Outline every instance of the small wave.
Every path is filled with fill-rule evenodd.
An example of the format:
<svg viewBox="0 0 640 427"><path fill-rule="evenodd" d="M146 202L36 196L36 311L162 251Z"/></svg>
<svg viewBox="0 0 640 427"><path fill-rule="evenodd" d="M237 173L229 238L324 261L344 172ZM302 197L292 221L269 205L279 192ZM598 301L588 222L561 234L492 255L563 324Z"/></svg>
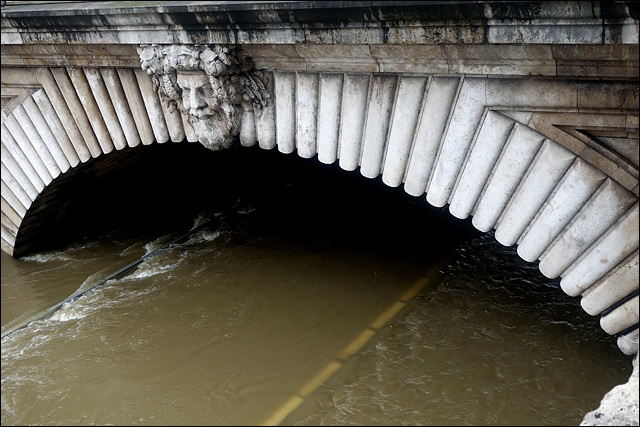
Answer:
<svg viewBox="0 0 640 427"><path fill-rule="evenodd" d="M20 260L30 262L28 261L42 263L53 261L68 261L72 259L66 253L66 251L57 251L53 252L43 253L34 254L22 257Z"/></svg>
<svg viewBox="0 0 640 427"><path fill-rule="evenodd" d="M141 263L136 270L119 279L118 281L132 281L138 279L146 278L165 273L174 269L180 265L184 257L182 254L176 262L168 264L162 264L162 259L153 258Z"/></svg>
<svg viewBox="0 0 640 427"><path fill-rule="evenodd" d="M140 246L140 242L136 242L132 244L131 244L121 251L120 256L124 257L125 256L129 255L130 253L135 251L138 250L139 246Z"/></svg>
<svg viewBox="0 0 640 427"><path fill-rule="evenodd" d="M192 230L200 226L210 220L209 219L206 214L200 214L194 221L194 223L191 229Z"/></svg>
<svg viewBox="0 0 640 427"><path fill-rule="evenodd" d="M160 237L144 245L145 255L147 255L158 249L159 249L166 245L177 236L172 234L168 234Z"/></svg>
<svg viewBox="0 0 640 427"><path fill-rule="evenodd" d="M218 238L222 233L221 231L217 230L214 231L210 230L201 230L201 231L193 235L187 240L186 244L192 244L204 242L209 242L214 240Z"/></svg>
<svg viewBox="0 0 640 427"><path fill-rule="evenodd" d="M75 319L79 319L84 317L88 314L88 310L80 304L69 303L64 305L51 316L50 319L52 321L66 321Z"/></svg>
<svg viewBox="0 0 640 427"><path fill-rule="evenodd" d="M254 207L252 208L245 208L237 210L237 214L244 215L254 212L254 211L258 209Z"/></svg>

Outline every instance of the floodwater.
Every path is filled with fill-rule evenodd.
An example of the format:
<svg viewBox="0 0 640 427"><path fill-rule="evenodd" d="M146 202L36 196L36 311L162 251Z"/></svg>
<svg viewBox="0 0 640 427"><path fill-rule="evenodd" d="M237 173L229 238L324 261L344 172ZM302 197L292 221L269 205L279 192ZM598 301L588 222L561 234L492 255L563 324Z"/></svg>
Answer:
<svg viewBox="0 0 640 427"><path fill-rule="evenodd" d="M51 241L49 247L15 260L2 253L2 334L28 323L2 339L2 425L264 425L578 425L585 413L595 409L606 392L629 378L632 362L580 307L578 300L562 294L557 281L546 280L533 265L521 261L513 248L504 248L489 234L476 233L469 221L461 221L404 192L318 162L284 154L244 148L226 153L212 153L192 145L141 146L150 153L142 162L112 176L86 198L86 210L75 213L57 228L61 238ZM90 290L42 319L27 321L77 291L89 289L120 268L167 245L126 273ZM178 243L168 244L189 229L192 233Z"/></svg>

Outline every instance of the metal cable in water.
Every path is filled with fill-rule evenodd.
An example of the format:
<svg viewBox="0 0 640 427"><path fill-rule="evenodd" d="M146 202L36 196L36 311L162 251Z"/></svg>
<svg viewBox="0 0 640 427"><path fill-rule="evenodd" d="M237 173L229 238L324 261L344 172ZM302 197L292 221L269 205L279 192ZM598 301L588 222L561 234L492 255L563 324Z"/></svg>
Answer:
<svg viewBox="0 0 640 427"><path fill-rule="evenodd" d="M45 310L36 316L15 327L12 328L1 335L0 339L3 339L16 331L24 328L34 321L40 320L51 315L65 304L83 295L89 291L103 285L108 281L122 275L145 260L155 255L159 252L182 241L196 232L209 222L209 220L207 220L178 237L169 243L141 257L137 260L108 275L99 282L86 289L73 294L62 301Z"/></svg>

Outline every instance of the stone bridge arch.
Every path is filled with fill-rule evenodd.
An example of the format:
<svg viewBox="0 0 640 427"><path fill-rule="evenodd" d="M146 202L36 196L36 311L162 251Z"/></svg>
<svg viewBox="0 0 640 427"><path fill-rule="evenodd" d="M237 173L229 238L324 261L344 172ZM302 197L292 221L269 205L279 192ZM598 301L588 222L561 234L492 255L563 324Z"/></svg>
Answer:
<svg viewBox="0 0 640 427"><path fill-rule="evenodd" d="M120 153L146 145L198 140L185 115L168 107L153 89L153 80L140 68L140 45L222 45L242 48L253 60L254 68L263 71L271 98L263 112L246 124L239 144L296 155L381 180L435 206L446 206L457 218L469 218L478 230L495 232L496 239L506 245L517 245L518 254L550 277L560 277L563 292L580 297L585 312L599 316L603 330L616 337L621 351L630 355L638 352L638 10L636 2L554 1L529 2L513 1L442 2L397 0L393 2L171 2L155 5L150 2L2 2L2 149L1 248L16 257L36 238L41 221L54 215L57 191L65 182L82 178L78 172L95 159L105 168L121 159ZM637 385L630 379L630 418L637 423Z"/></svg>
<svg viewBox="0 0 640 427"><path fill-rule="evenodd" d="M495 238L506 246L518 244L518 254L528 262L537 262L545 277L561 277L561 287L568 295L581 296L582 307L591 315L601 315L601 326L607 333L618 336L618 345L627 355L636 352L638 283L638 201L637 166L618 149L637 133L638 87L626 82L566 80L418 73L337 72L265 71L265 81L271 97L261 115L256 115L251 125L253 131L239 143L297 155L327 164L337 163L343 169L381 180L390 187L397 187L438 207L449 205L450 214L462 219L471 216L474 227L485 232L495 230ZM16 256L29 248L29 240L37 237L39 219L49 214L44 190L93 158L113 155L124 148L155 143L198 141L186 115L168 106L154 89L151 77L139 68L92 67L40 67L24 71L10 70L3 82L20 81L21 87L5 105L2 117L2 250Z"/></svg>
<svg viewBox="0 0 640 427"><path fill-rule="evenodd" d="M264 74L270 98L262 114L247 122L240 143L311 158L372 178L380 175L383 182L437 206L446 206L458 218L472 217L473 226L483 231L495 230L496 239L506 245L517 245L521 258L538 264L547 277L561 277L562 291L578 297L587 313L600 316L603 330L618 337L618 345L626 355L638 352L638 11L635 2L414 2L195 2L157 6L123 2L40 4L9 1L2 11L2 167L1 250L15 256L27 249L56 192L42 192L67 179L79 179L74 172L91 159L114 156L125 147L198 140L185 115L168 107L154 90L152 79L140 68L139 45L224 45L241 47Z"/></svg>

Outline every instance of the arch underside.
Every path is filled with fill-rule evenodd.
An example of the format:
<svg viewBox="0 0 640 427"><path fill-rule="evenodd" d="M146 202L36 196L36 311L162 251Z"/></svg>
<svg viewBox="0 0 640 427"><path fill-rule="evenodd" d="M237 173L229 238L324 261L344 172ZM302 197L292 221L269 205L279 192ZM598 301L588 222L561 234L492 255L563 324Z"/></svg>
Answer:
<svg viewBox="0 0 640 427"><path fill-rule="evenodd" d="M437 207L448 205L451 214L459 218L472 217L473 226L484 232L495 230L496 240L507 246L517 244L518 254L528 262L539 262L541 273L550 278L559 278L564 293L580 297L586 313L601 316L601 326L607 333L617 336L620 349L626 354L638 352L638 84L608 81L501 78L454 75L264 71L271 96L266 108L253 124L255 139L241 144L311 158L374 178L380 176L387 186L399 187ZM53 214L47 210L52 195L44 195L44 189L66 179L80 179L72 171L89 160L130 147L160 143L197 140L185 117L177 110L170 111L153 89L151 78L141 69L123 68L43 68L8 71L21 74L21 89L3 89L2 142L2 251L19 257L36 235L39 217Z"/></svg>

